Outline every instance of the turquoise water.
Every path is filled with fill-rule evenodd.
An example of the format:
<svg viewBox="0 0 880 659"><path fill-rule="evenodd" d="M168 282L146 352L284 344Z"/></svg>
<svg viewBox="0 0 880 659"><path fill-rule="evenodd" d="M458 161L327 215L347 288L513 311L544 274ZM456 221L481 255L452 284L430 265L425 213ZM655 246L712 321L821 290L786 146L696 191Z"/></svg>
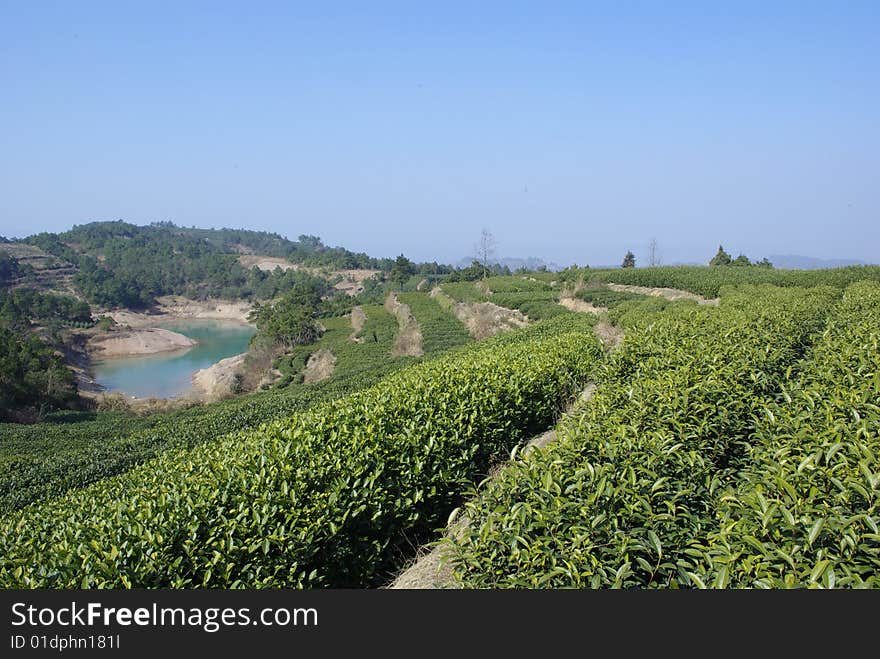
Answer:
<svg viewBox="0 0 880 659"><path fill-rule="evenodd" d="M136 357L112 359L93 362L93 371L96 381L109 391L120 392L130 396L166 398L175 397L188 391L191 386L191 377L197 370L205 368L225 358L239 354L247 350L249 340L256 331L253 327L235 322L193 319L178 321L157 326L183 334L198 341L197 345L187 350Z"/></svg>

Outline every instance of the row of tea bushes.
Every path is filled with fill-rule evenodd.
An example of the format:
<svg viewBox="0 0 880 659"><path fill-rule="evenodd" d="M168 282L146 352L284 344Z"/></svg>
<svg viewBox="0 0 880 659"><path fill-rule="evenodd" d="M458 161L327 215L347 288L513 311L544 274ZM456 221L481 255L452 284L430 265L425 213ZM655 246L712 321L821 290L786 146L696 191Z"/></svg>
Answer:
<svg viewBox="0 0 880 659"><path fill-rule="evenodd" d="M529 274L527 275L519 275L497 276L489 277L484 280L485 287L489 289L493 294L498 293L535 292L559 290L555 282L552 284L546 280L546 277L540 278Z"/></svg>
<svg viewBox="0 0 880 659"><path fill-rule="evenodd" d="M402 370L369 389L273 423L254 432L232 434L189 451L170 451L125 474L5 516L0 523L0 584L4 587L170 587L271 588L369 585L384 581L409 546L441 525L466 488L518 442L553 423L560 410L589 377L602 352L589 323L570 320L540 325L456 350L452 355Z"/></svg>
<svg viewBox="0 0 880 659"><path fill-rule="evenodd" d="M251 428L373 385L383 377L405 365L401 360L382 359L346 375L339 375L331 381L252 394L189 409L140 417L130 413L98 412L93 418L74 423L0 424L0 513L12 511L46 498L55 497L103 479L123 473L167 450L194 447L227 433Z"/></svg>
<svg viewBox="0 0 880 659"><path fill-rule="evenodd" d="M578 290L574 296L597 307L613 308L625 302L645 299L646 296L639 294L627 292L615 291L600 285L594 285Z"/></svg>
<svg viewBox="0 0 880 659"><path fill-rule="evenodd" d="M710 298L717 297L724 286L730 286L767 284L783 287L813 287L826 285L843 288L852 283L864 280L880 281L880 266L862 266L817 270L777 270L758 266L742 267L720 266L663 266L665 267L619 268L611 270L571 269L564 274L569 282L580 281L606 282L649 287L667 287L689 291Z"/></svg>
<svg viewBox="0 0 880 659"><path fill-rule="evenodd" d="M493 292L490 298L490 302L506 308L519 310L528 317L530 321L552 318L570 313L568 309L559 304L560 291L547 290L547 291L511 292Z"/></svg>
<svg viewBox="0 0 880 659"><path fill-rule="evenodd" d="M401 293L397 296L401 303L407 304L419 324L423 340L423 349L426 354L433 354L468 343L472 340L465 325L447 309L443 308L437 300L422 292L414 293Z"/></svg>
<svg viewBox="0 0 880 659"><path fill-rule="evenodd" d="M455 302L474 303L487 302L488 296L484 290L478 289L474 282L449 282L443 283L440 287L443 293L454 300Z"/></svg>
<svg viewBox="0 0 880 659"><path fill-rule="evenodd" d="M862 283L849 287L797 383L786 389L783 399L761 411L750 451L734 490L717 497L718 531L709 535L708 543L692 547L691 553L701 559L694 570L706 586L765 587L880 587L880 375L880 284Z"/></svg>
<svg viewBox="0 0 880 659"><path fill-rule="evenodd" d="M294 384L288 374L286 387L177 411L152 414L144 417L120 412L97 413L93 419L75 423L0 424L0 513L7 512L126 471L168 449L193 447L227 433L247 429L373 385L383 377L411 362L409 358L391 358L391 349L398 327L396 319L380 305L366 305L363 343L352 343L348 338L352 331L348 317L336 317L322 320L329 328L317 344L296 347L298 354L288 357L283 369L289 369L295 361L301 371L309 354L319 348L330 348L336 359L332 380L304 385ZM295 376L301 381L301 372Z"/></svg>
<svg viewBox="0 0 880 659"><path fill-rule="evenodd" d="M718 308L674 304L645 324L635 324L602 374L600 387L582 413L567 418L558 428L559 441L523 457L484 487L465 509L470 522L452 546L455 576L468 587L672 587L696 585L692 547L716 527L716 493L732 481L736 472L730 467L746 453L755 418L775 396L823 323L837 293L831 289L812 290L747 287L725 297Z"/></svg>

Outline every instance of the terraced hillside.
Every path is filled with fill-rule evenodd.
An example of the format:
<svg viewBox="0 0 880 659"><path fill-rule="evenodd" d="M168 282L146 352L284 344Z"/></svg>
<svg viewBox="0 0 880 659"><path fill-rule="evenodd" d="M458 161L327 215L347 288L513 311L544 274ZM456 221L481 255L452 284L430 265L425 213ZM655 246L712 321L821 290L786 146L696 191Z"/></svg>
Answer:
<svg viewBox="0 0 880 659"><path fill-rule="evenodd" d="M880 566L878 449L880 282L848 283L851 274L831 276L829 286L719 285L719 306L611 290L601 280L541 277L497 277L395 295L408 311L406 323L381 304L362 304L346 315L321 319L325 331L314 344L297 347L281 361L282 386L215 405L144 418L121 414L32 427L0 426L0 487L5 512L0 522L0 583L7 587L366 587L387 584L421 544L439 538L452 510L462 505L469 523L445 542L456 585L467 587L877 587ZM457 312L459 305L489 305L521 313L529 303L552 311L527 315L527 323L476 342ZM516 447L555 425L566 405L590 380L597 385L590 399L555 427L557 442L518 453L507 469L493 470ZM675 283L669 276L632 285L683 285L710 295L718 280L708 268ZM424 357L393 356L402 326L417 325ZM333 356L321 378L306 377L315 354ZM616 352L603 351L594 330L614 341L621 328L627 336ZM561 303L574 298L601 312L573 313Z"/></svg>
<svg viewBox="0 0 880 659"><path fill-rule="evenodd" d="M383 580L400 558L401 549L434 529L456 503L466 484L485 472L495 456L503 455L518 441L547 426L593 369L601 352L587 322L539 326L464 348L448 357L408 368L367 390L250 432L229 435L191 450L170 451L128 473L6 516L0 527L0 583L10 586L268 587L366 585Z"/></svg>
<svg viewBox="0 0 880 659"><path fill-rule="evenodd" d="M720 309L683 305L646 323L631 315L625 343L602 372L600 388L580 416L567 420L558 430L560 442L524 458L478 493L465 509L471 524L449 542L457 579L467 587L675 587L880 585L877 455L878 444L877 315L880 311L878 284L858 284L841 293L833 289L742 288L722 296Z"/></svg>
<svg viewBox="0 0 880 659"><path fill-rule="evenodd" d="M27 270L27 274L11 282L12 286L25 286L43 291L63 294L78 297L73 279L77 271L75 265L57 256L47 253L35 245L19 243L0 243L0 252L5 252L15 259Z"/></svg>

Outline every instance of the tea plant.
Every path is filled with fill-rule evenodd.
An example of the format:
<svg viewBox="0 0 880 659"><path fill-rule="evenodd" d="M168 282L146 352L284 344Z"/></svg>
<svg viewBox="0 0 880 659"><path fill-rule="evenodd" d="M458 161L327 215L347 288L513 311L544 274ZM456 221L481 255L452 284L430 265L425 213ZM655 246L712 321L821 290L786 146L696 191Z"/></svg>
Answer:
<svg viewBox="0 0 880 659"><path fill-rule="evenodd" d="M694 581L699 585L753 587L880 587L880 370L880 284L864 283L850 286L797 381L786 387L782 398L760 410L748 460L744 461L734 488L718 494L716 505L718 530L708 536L707 542L690 548L694 561Z"/></svg>
<svg viewBox="0 0 880 659"><path fill-rule="evenodd" d="M125 474L5 516L0 523L0 585L7 587L189 587L263 588L371 585L384 580L411 544L427 537L459 502L462 490L519 441L551 424L564 406L590 375L602 352L588 322L554 322L458 349L449 356L404 369L371 388L247 432L231 433L187 451L168 451Z"/></svg>
<svg viewBox="0 0 880 659"><path fill-rule="evenodd" d="M557 429L560 439L545 450L529 454L484 487L465 508L470 522L452 545L456 577L469 587L674 587L694 584L689 550L716 529L716 494L735 479L731 465L743 460L756 418L775 396L823 323L836 293L829 289L746 288L725 298L719 308L677 305L628 331L625 342L602 373L600 388L583 412L567 419Z"/></svg>

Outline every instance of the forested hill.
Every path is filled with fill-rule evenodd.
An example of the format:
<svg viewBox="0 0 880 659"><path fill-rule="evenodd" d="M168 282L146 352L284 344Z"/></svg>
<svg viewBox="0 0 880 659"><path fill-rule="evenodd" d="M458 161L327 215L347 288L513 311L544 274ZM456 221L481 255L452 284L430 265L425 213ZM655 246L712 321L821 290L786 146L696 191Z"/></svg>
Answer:
<svg viewBox="0 0 880 659"><path fill-rule="evenodd" d="M291 270L268 272L242 265L239 258L245 253L284 258L298 265L335 270L365 268L389 271L394 263L391 259L378 259L342 248L325 246L317 236L302 235L295 242L274 233L231 229L204 229L179 227L167 221L139 227L122 221L80 224L61 234L41 233L27 237L17 243L36 247L58 260L57 267L74 270L71 283L76 292L93 304L108 307L142 308L151 305L157 296L177 294L195 298L208 297L266 299L290 288L301 275ZM8 276L14 274L10 263L4 266Z"/></svg>
<svg viewBox="0 0 880 659"><path fill-rule="evenodd" d="M155 244L167 243L181 249L188 245L208 246L211 251L230 254L241 253L252 253L285 258L295 263L316 267L389 269L392 260L373 258L364 253L355 253L341 247L329 247L323 244L320 238L312 235L301 235L295 242L276 233L239 229L211 229L179 227L170 222L158 222L143 227L119 221L75 225L71 230L57 235L61 241L74 244L83 250L93 252L103 250L120 240L125 241L145 240Z"/></svg>

